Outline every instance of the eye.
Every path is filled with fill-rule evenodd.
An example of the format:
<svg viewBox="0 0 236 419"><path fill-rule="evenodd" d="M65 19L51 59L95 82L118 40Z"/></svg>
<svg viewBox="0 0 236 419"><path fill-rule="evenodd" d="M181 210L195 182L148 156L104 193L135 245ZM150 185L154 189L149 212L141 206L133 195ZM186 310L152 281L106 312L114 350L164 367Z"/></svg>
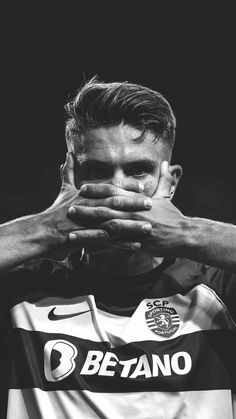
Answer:
<svg viewBox="0 0 236 419"><path fill-rule="evenodd" d="M86 172L87 177L88 177L92 179L101 179L106 178L110 176L110 173L108 169L104 167L90 167Z"/></svg>
<svg viewBox="0 0 236 419"><path fill-rule="evenodd" d="M131 168L130 167L127 171L126 169L126 173L128 176L139 177L143 177L149 173L148 168L143 166L136 166Z"/></svg>

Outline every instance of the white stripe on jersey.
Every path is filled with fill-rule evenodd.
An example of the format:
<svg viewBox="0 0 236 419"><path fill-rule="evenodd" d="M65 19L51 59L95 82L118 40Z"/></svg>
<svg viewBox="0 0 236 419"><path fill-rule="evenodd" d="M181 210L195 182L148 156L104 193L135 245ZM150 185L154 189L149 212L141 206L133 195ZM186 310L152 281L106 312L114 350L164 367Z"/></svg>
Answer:
<svg viewBox="0 0 236 419"><path fill-rule="evenodd" d="M227 313L221 300L216 298L214 293L211 289L204 285L198 285L185 295L177 294L171 297L146 299L141 302L131 317L114 315L97 309L95 301L93 296L87 296L68 299L53 297L44 299L33 304L28 302L23 302L18 304L11 309L13 328L22 328L29 331L39 331L49 333L61 333L84 339L88 339L96 342L109 341L113 347L119 346L127 343L139 341L154 340L161 341L196 332L203 330L209 330L227 328L234 329L235 326L231 318ZM179 328L171 337L164 337L154 333L150 324L151 320L145 318L145 313L150 310L150 306L156 302L162 303L162 301L168 301L166 307L171 307L175 309L180 320ZM55 313L66 314L72 314L77 313L79 315L66 319L51 321L48 317L49 312L56 306ZM92 310L85 313L79 314L79 313L88 310Z"/></svg>
<svg viewBox="0 0 236 419"><path fill-rule="evenodd" d="M13 328L21 328L30 331L39 331L47 333L63 333L68 335L99 342L107 340L106 336L102 333L97 324L97 310L94 297L89 295L90 296L81 296L74 298L48 297L31 304L30 302L24 301L14 306L11 310ZM55 313L57 313L58 319L53 321L49 319L49 312L55 308ZM72 315L76 313L79 315L64 319L60 319L59 316L64 315Z"/></svg>
<svg viewBox="0 0 236 419"><path fill-rule="evenodd" d="M23 390L10 390L9 397L9 407L7 419L102 419L174 419L234 419L231 392L230 390L194 391L168 393L162 392L118 393L92 393L86 390L80 391L74 390L66 391L55 391L45 392L39 389L27 389ZM25 401L27 402L27 409L25 408Z"/></svg>

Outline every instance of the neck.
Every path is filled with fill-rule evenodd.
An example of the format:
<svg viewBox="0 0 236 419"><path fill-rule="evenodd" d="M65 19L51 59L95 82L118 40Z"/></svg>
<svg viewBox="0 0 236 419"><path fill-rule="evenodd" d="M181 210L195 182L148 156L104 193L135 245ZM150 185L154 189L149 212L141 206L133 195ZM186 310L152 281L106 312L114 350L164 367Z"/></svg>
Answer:
<svg viewBox="0 0 236 419"><path fill-rule="evenodd" d="M96 254L90 255L86 253L84 254L83 261L87 264L93 269L97 271L101 274L108 276L132 276L139 275L152 270L162 263L163 258L158 257L154 257L146 253L141 250L137 250L132 252L117 251L113 253Z"/></svg>

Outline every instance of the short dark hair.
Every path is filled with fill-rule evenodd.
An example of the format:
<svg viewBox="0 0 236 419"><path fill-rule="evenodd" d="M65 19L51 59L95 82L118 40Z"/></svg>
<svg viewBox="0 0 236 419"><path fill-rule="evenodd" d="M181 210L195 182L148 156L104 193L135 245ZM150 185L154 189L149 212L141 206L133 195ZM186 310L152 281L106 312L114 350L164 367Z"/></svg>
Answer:
<svg viewBox="0 0 236 419"><path fill-rule="evenodd" d="M73 145L79 146L78 141L79 135L90 128L94 128L118 125L121 123L127 124L142 130L142 134L149 129L154 132L156 141L160 139L172 150L175 138L176 119L170 105L163 95L149 88L140 85L127 82L116 82L106 83L99 81L95 76L81 88L73 99L64 106L67 112L66 128L65 132L68 149Z"/></svg>

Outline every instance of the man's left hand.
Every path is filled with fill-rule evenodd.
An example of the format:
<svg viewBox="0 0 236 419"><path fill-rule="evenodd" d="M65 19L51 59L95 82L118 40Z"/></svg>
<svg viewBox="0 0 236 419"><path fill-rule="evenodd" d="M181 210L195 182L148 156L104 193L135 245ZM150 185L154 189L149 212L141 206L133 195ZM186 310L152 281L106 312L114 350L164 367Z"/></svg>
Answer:
<svg viewBox="0 0 236 419"><path fill-rule="evenodd" d="M186 217L171 203L171 190L173 179L167 162L162 162L160 177L157 189L151 199L152 201L152 207L147 211L135 211L129 214L131 220L124 220L120 219L107 221L101 224L104 229L108 231L111 236L116 233L123 234L124 238L128 234L138 237L138 233L134 225L133 232L132 229L132 222L147 222L147 234L139 238L142 244L142 250L154 256L172 256L177 257L182 255L183 253Z"/></svg>

